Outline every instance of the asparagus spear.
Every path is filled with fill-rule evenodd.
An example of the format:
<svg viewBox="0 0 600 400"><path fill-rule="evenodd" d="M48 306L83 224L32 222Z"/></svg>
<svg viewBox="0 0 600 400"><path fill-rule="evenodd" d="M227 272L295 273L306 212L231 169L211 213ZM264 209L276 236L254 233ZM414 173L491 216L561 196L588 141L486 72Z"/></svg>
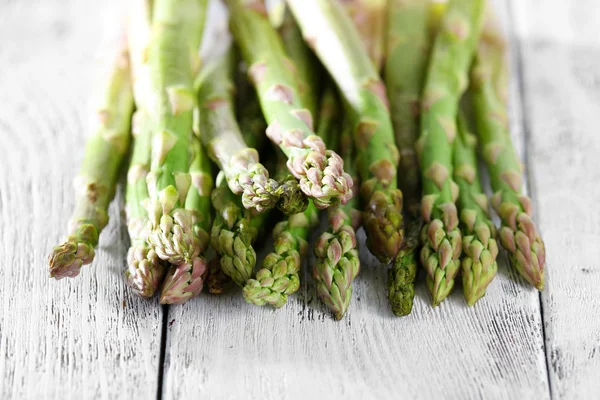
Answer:
<svg viewBox="0 0 600 400"><path fill-rule="evenodd" d="M128 267L124 274L126 282L137 294L143 297L152 297L160 285L164 276L166 269L154 250L147 244L147 231L148 218L144 204L149 198L146 178L150 167L152 122L144 105L147 91L151 89L146 54L151 36L151 19L152 9L150 0L136 0L132 2L128 31L128 40L133 94L137 108L132 121L133 147L127 178L126 197L126 212L129 236L131 244L127 254L127 261Z"/></svg>
<svg viewBox="0 0 600 400"><path fill-rule="evenodd" d="M430 40L428 32L429 10L428 1L418 0L407 1L401 0L391 0L388 10L388 26L387 49L385 69L385 80L390 102L391 114L397 145L401 153L399 183L405 199L405 209L408 215L413 218L418 218L421 198L420 175L418 160L414 147L419 134L419 121L421 96L428 58L428 51Z"/></svg>
<svg viewBox="0 0 600 400"><path fill-rule="evenodd" d="M486 289L496 275L498 269L496 259L498 252L498 246L496 240L496 229L489 217L488 199L482 189L477 171L476 140L475 136L470 133L464 115L459 114L457 127L458 131L454 146L454 178L460 188L458 201L463 239L463 254L461 262L462 272L463 291L468 304L472 306L485 295Z"/></svg>
<svg viewBox="0 0 600 400"><path fill-rule="evenodd" d="M543 290L544 282L545 247L532 216L531 199L522 193L522 176L520 161L512 144L508 130L506 102L507 84L507 63L504 42L500 34L491 22L486 22L483 36L479 44L471 76L471 91L480 146L485 161L490 173L491 183L494 194L490 202L502 221L499 231L500 243L509 252L511 264L525 279L539 290Z"/></svg>
<svg viewBox="0 0 600 400"><path fill-rule="evenodd" d="M256 88L264 115L269 125L266 132L268 137L281 148L288 158L287 166L294 176L299 180L302 191L314 200L315 205L320 208L325 208L340 201L345 203L351 196L352 182L350 176L343 171L343 161L336 153L326 149L322 140L315 135L312 129L312 113L301 106L298 88L294 76L296 69L293 63L286 57L282 43L275 30L269 23L262 0L228 0L231 18L230 23L232 32L246 61L250 65L249 74Z"/></svg>
<svg viewBox="0 0 600 400"><path fill-rule="evenodd" d="M259 101L253 88L241 88L244 89L252 89L244 97L245 101L241 108L240 125L245 142L254 147L263 144L265 136L266 123L262 114ZM282 174L278 178L278 185L279 183L277 208L287 215L293 215L304 211L308 205L308 200L302 191L298 182L291 174ZM283 165L281 172L287 168Z"/></svg>
<svg viewBox="0 0 600 400"><path fill-rule="evenodd" d="M243 295L247 302L260 306L268 304L278 308L282 307L287 301L288 296L294 293L298 290L300 282L298 273L301 267L306 251L308 237L310 230L318 221L318 209L314 206L313 202L309 202L308 207L301 212L291 216L286 220L278 223L273 231L274 245L274 251L268 254L263 261L262 267L257 273L254 279L249 280L243 290ZM275 162L278 180L287 175L285 171L286 160L284 154L276 149Z"/></svg>
<svg viewBox="0 0 600 400"><path fill-rule="evenodd" d="M108 206L114 195L120 167L128 151L130 139L130 126L133 109L133 101L128 54L125 40L123 40L111 65L107 80L103 87L101 102L96 109L92 136L88 139L84 156L79 173L74 182L75 196L75 208L68 225L68 235L64 243L55 247L49 257L49 276L58 279L77 276L82 266L92 262L101 232L108 222Z"/></svg>
<svg viewBox="0 0 600 400"><path fill-rule="evenodd" d="M185 201L185 209L189 211L192 217L192 225L193 233L198 242L198 253L203 253L208 247L210 240L209 230L212 224L211 215L211 202L210 197L214 184L211 171L210 161L205 149L201 145L199 138L193 137L191 145L191 152L193 159L189 170L192 182ZM160 299L161 304L180 304L198 295L202 290L207 270L207 264L204 258L197 256L180 264L171 266L165 277Z"/></svg>
<svg viewBox="0 0 600 400"><path fill-rule="evenodd" d="M485 5L485 0L451 0L448 5L433 47L423 95L421 122L421 133L417 146L420 158L423 183L422 214L425 222L421 235L423 246L421 253L421 262L427 272L427 282L435 306L447 297L454 285L454 279L459 270L459 259L462 244L455 201L458 195L458 187L452 179L453 170L452 161L452 144L456 135L456 122L459 101L466 88L468 80L467 75L481 29Z"/></svg>
<svg viewBox="0 0 600 400"><path fill-rule="evenodd" d="M388 12L387 5L387 0L336 0L344 5L360 35L364 47L370 58L373 62L377 71L381 70L386 56L385 46L386 12ZM419 1L424 4L424 0Z"/></svg>
<svg viewBox="0 0 600 400"><path fill-rule="evenodd" d="M417 254L422 220L419 215L421 195L420 174L419 164L414 145L418 137L421 95L430 45L429 24L429 1L417 0L392 0L388 7L388 18L387 47L385 70L385 80L389 96L392 120L397 145L401 155L399 170L399 185L404 195L406 232L404 245L396 257L388 274L388 299L393 313L398 316L409 315L412 309L414 296L414 283L417 271Z"/></svg>
<svg viewBox="0 0 600 400"><path fill-rule="evenodd" d="M153 36L148 52L148 59L152 89L147 92L146 108L153 120L151 169L147 178L150 200L147 204L149 223L148 241L161 259L173 264L192 263L199 254L200 244L193 232L193 225L191 213L183 207L191 182L189 172L189 148L193 126L193 111L196 101L192 83L192 64L190 55L192 51L190 35L197 30L201 29L203 13L196 0L155 0L153 11ZM192 12L196 13L196 18L189 16Z"/></svg>
<svg viewBox="0 0 600 400"><path fill-rule="evenodd" d="M358 196L354 196L347 204L328 209L329 229L320 236L316 242L314 251L316 258L313 270L313 276L316 282L318 296L334 313L337 320L342 319L350 304L352 292L352 281L359 274L360 264L355 231L360 223L360 213L358 209ZM341 133L341 154L344 159L347 171L352 174L355 172L353 168L353 143L351 135L351 124L347 120ZM334 118L340 118L335 113L331 113L330 99L327 91L322 101L322 110L319 120L319 131L328 127L333 128ZM353 176L354 181L358 182L357 178ZM327 143L331 143L331 139Z"/></svg>
<svg viewBox="0 0 600 400"><path fill-rule="evenodd" d="M363 217L363 224L367 232L367 244L372 253L382 262L388 262L394 258L403 243L402 193L397 187L396 177L399 154L394 142L394 136L387 104L384 86L362 45L358 34L346 12L337 1L317 0L287 0L299 24L305 39L326 67L335 81L349 106L354 120L353 130L359 174L362 181L361 190L365 206Z"/></svg>
<svg viewBox="0 0 600 400"><path fill-rule="evenodd" d="M181 304L199 295L203 288L207 273L207 263L201 255L208 247L210 240L209 230L212 224L211 213L211 202L210 197L214 184L212 177L210 161L206 151L202 146L198 137L193 137L191 142L190 153L193 157L189 170L191 181L191 185L185 200L184 207L191 219L181 226L190 225L197 246L195 250L196 254L178 264L171 265L165 276L161 292L160 300L161 304ZM195 127L196 133L200 134L199 127Z"/></svg>
<svg viewBox="0 0 600 400"><path fill-rule="evenodd" d="M233 54L229 51L223 56L219 57L204 68L199 78L199 88L200 119L202 123L202 139L211 157L219 166L226 176L230 188L233 193L242 195L242 204L247 208L254 208L260 212L275 206L281 195L281 191L277 182L269 178L269 174L265 167L259 162L259 153L253 148L248 147L243 138L235 117L231 95L233 88L231 79Z"/></svg>
<svg viewBox="0 0 600 400"><path fill-rule="evenodd" d="M127 254L127 260L128 268L125 273L126 283L139 295L145 297L152 297L161 283L166 270L155 252L147 243L147 227L148 219L144 204L149 198L146 182L146 177L150 162L150 149L151 129L149 125L150 121L144 109L138 109L134 117L134 142L133 151L127 176L126 203L126 213L131 245Z"/></svg>
<svg viewBox="0 0 600 400"><path fill-rule="evenodd" d="M300 104L305 108L313 115L316 113L318 100L319 74L318 62L314 55L306 45L303 39L300 30L286 6L282 1L283 11L283 17L280 25L278 29L287 54L295 65L295 74ZM296 185L297 180L291 175L281 176L282 182L287 182L291 185ZM298 207L297 206L297 214L305 210ZM297 196L302 195L296 190Z"/></svg>
<svg viewBox="0 0 600 400"><path fill-rule="evenodd" d="M320 237L315 248L316 262L313 268L313 275L317 283L317 294L335 312L337 320L342 318L350 302L352 289L351 284L358 272L360 264L356 247L356 240L352 222L358 223L357 213L353 213L357 201L354 197L347 204L329 208L328 212L331 229ZM313 55L301 36L301 32L288 11L280 29L288 53L298 68L298 85L301 89L301 101L314 115L316 111L316 88L318 84L318 72ZM328 85L321 101L321 108L318 121L317 133L330 149L337 149L340 138L335 129L340 117L339 106L334 87ZM352 139L348 131L343 138L344 160L347 172L352 171ZM275 301L285 302L285 298L278 297L277 292L264 290L262 293ZM354 175L352 180L356 182Z"/></svg>
<svg viewBox="0 0 600 400"><path fill-rule="evenodd" d="M311 200L305 211L291 216L285 221L278 223L273 230L274 246L274 251L268 254L263 261L262 267L257 273L255 279L249 279L243 290L244 299L249 303L261 306L267 304L279 308L286 304L288 296L296 292L299 288L300 282L299 273L307 248L307 242L311 228L318 223L318 210Z"/></svg>
<svg viewBox="0 0 600 400"><path fill-rule="evenodd" d="M320 73L319 62L303 40L301 32L289 9L285 7L284 17L280 27L278 29L287 54L296 66L295 73L297 79L297 83L299 99L302 106L310 111L311 115L316 116L318 102L318 92L320 80Z"/></svg>
<svg viewBox="0 0 600 400"><path fill-rule="evenodd" d="M268 216L269 212L257 213L252 210L243 210L240 198L232 193L228 187L224 174L220 173L217 179L217 185L211 196L212 203L216 213L211 232L211 244L220 257L221 266L225 274L232 278L239 286L244 287L247 281L251 278L256 261L256 253L252 245L256 240Z"/></svg>

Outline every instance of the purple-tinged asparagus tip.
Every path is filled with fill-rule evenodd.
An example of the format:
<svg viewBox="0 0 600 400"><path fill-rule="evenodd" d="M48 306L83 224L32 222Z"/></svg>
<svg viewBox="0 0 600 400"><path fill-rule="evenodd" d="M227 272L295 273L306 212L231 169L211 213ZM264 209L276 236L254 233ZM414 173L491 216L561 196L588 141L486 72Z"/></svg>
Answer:
<svg viewBox="0 0 600 400"><path fill-rule="evenodd" d="M166 271L153 249L144 244L140 246L132 246L129 250L127 256L128 269L125 273L126 283L134 290L136 294L142 297L152 297L161 284Z"/></svg>
<svg viewBox="0 0 600 400"><path fill-rule="evenodd" d="M82 266L91 263L95 254L94 247L88 243L80 242L79 243L72 240L68 240L61 245L55 247L49 257L49 269L50 277L59 280L66 277L72 278L78 276Z"/></svg>
<svg viewBox="0 0 600 400"><path fill-rule="evenodd" d="M203 288L205 275L207 268L206 261L201 257L195 257L191 263L187 262L177 265L172 266L165 277L160 299L160 304L182 304L190 299L199 295Z"/></svg>

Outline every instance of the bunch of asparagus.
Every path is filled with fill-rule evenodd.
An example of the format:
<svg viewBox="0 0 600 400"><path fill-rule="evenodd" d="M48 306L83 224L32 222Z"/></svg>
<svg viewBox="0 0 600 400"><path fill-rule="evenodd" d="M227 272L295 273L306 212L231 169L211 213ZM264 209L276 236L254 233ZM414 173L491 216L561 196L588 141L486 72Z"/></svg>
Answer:
<svg viewBox="0 0 600 400"><path fill-rule="evenodd" d="M352 284L360 269L356 231L362 224L370 251L382 264L390 266L387 293L393 314L406 315L412 311L418 265L423 267L434 307L451 293L460 274L467 304L475 305L497 273L498 240L507 251L512 265L534 287L543 290L545 249L532 217L531 200L523 193L520 163L510 139L506 115L507 66L504 43L484 0L452 0L443 5L425 0L287 0L287 6L268 9L262 0L226 0L231 35L210 56L199 57L203 36L215 38L204 29L209 0L134 0L127 28L109 74L79 174L75 181L76 205L65 242L54 248L49 258L51 278L76 277L84 265L92 262L123 164L128 157L126 212L131 245L127 255L126 282L138 295L149 298L159 291L161 304L180 304L200 294L206 281L211 293L222 293L230 280L240 286L247 303L282 307L299 288L312 230L318 225L319 209L327 209L328 228L315 240L312 273L318 296L339 320L345 315L352 297ZM480 179L478 156L485 160L494 193L490 202L502 221L498 230L494 225ZM258 240L276 218L284 218L273 227L273 249L257 267ZM208 264L203 255L214 248L215 258Z"/></svg>

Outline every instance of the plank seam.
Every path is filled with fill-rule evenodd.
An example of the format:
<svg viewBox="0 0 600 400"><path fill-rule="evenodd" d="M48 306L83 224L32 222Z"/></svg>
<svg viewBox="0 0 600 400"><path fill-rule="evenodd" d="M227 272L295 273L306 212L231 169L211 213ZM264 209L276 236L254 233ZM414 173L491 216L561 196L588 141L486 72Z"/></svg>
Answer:
<svg viewBox="0 0 600 400"><path fill-rule="evenodd" d="M526 167L525 169L526 181L525 186L533 204L537 204L537 196L534 185L532 184L534 177L531 167L529 146L531 142L530 124L527 109L527 98L524 81L525 77L524 66L524 52L522 44L517 36L514 27L515 15L513 7L514 0L509 0L508 20L510 40L514 46L517 69L516 73L517 79L518 95L520 99L521 123L523 131L523 138L524 142L523 151L523 159ZM541 323L542 336L549 396L552 400L554 396L552 389L550 363L547 342L547 338L545 318L545 313L543 301L543 292L539 292L538 295ZM534 215L534 220L539 223L539 214L536 206L533 211Z"/></svg>
<svg viewBox="0 0 600 400"><path fill-rule="evenodd" d="M160 351L158 369L157 399L158 400L162 400L163 396L163 388L164 368L166 353L167 331L168 320L169 312L169 305L162 305L162 323L161 330Z"/></svg>

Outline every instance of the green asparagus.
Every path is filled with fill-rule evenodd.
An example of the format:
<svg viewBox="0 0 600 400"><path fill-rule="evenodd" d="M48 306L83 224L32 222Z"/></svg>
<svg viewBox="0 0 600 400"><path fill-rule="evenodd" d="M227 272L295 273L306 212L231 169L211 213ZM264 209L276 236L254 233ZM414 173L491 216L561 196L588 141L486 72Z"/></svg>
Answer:
<svg viewBox="0 0 600 400"><path fill-rule="evenodd" d="M352 195L352 181L349 175L343 171L343 161L336 153L326 149L324 142L313 133L313 121L311 112L301 106L299 92L295 78L296 67L286 56L281 40L267 18L263 0L228 0L231 20L230 24L232 32L241 50L243 57L250 66L249 74L256 88L264 115L269 125L266 132L268 137L281 148L288 158L287 167L300 182L300 187L305 194L313 199L315 205L320 208L325 208L340 201L345 203Z"/></svg>
<svg viewBox="0 0 600 400"><path fill-rule="evenodd" d="M387 0L336 0L344 5L359 33L366 51L373 62L377 71L381 70L386 56L385 45L386 33L385 35L386 24ZM420 0L421 4L426 1Z"/></svg>
<svg viewBox="0 0 600 400"><path fill-rule="evenodd" d="M110 67L108 78L102 89L101 102L96 109L93 125L93 135L88 139L80 171L74 182L75 192L75 208L68 225L68 235L64 243L55 247L49 257L49 276L58 279L77 276L82 266L92 262L101 232L108 222L108 206L114 195L119 171L124 158L128 153L130 141L130 126L134 106L130 70L126 40L122 40Z"/></svg>
<svg viewBox="0 0 600 400"><path fill-rule="evenodd" d="M350 304L352 292L352 282L359 272L360 264L355 231L360 223L360 211L358 211L358 196L354 196L347 204L328 209L329 229L320 236L316 242L314 251L316 259L313 268L313 276L316 282L318 296L334 313L337 320L342 319ZM346 123L341 133L341 153L349 173L354 173L353 165L353 141L351 135L352 123ZM328 97L323 97L319 131L333 125L335 114L331 114ZM357 177L353 176L354 181L358 182ZM325 139L329 145L331 140ZM322 135L328 135L324 131ZM334 134L330 136L338 136Z"/></svg>
<svg viewBox="0 0 600 400"><path fill-rule="evenodd" d="M210 241L209 230L212 224L211 215L211 203L210 196L214 185L211 172L211 165L206 151L202 146L199 139L194 137L191 144L191 152L193 159L189 169L192 183L185 201L185 209L189 211L192 216L193 233L199 244L198 253L203 253L207 248ZM180 264L171 266L165 277L160 299L161 304L180 304L198 295L203 288L207 264L204 258L196 256L191 260Z"/></svg>
<svg viewBox="0 0 600 400"><path fill-rule="evenodd" d="M263 146L266 137L264 133L267 126L261 111L259 102L253 87L246 87L247 79L241 83L244 93L239 96L244 98L244 102L241 106L240 118L240 126L244 139L249 146L256 147ZM308 200L302 191L298 182L290 173L286 174L282 174L278 180L279 187L278 192L279 198L276 207L286 215L293 215L304 211L308 205ZM283 169L287 169L284 164Z"/></svg>
<svg viewBox="0 0 600 400"><path fill-rule="evenodd" d="M398 316L409 315L412 309L414 296L414 283L417 271L417 254L419 246L419 235L421 228L420 208L421 192L419 163L415 150L415 143L418 137L421 95L428 57L428 50L430 46L429 23L429 1L417 0L391 0L388 9L388 21L387 48L385 70L385 80L389 96L392 120L397 145L401 154L399 169L399 184L404 196L404 203L406 231L404 245L397 255L388 274L388 298L393 313Z"/></svg>
<svg viewBox="0 0 600 400"><path fill-rule="evenodd" d="M299 288L300 282L299 273L307 248L307 242L311 228L318 223L318 210L311 201L305 211L291 216L285 221L278 223L273 230L274 246L274 251L268 254L263 261L262 267L257 273L255 278L248 281L243 290L244 299L249 303L261 306L267 304L279 308L286 304L288 296L296 292Z"/></svg>
<svg viewBox="0 0 600 400"><path fill-rule="evenodd" d="M489 217L488 199L482 189L477 170L476 139L468 130L466 119L463 115L458 115L457 134L454 145L454 178L459 187L458 207L460 216L463 246L463 253L461 262L462 272L463 292L468 304L472 306L485 295L486 289L496 275L498 269L496 260L498 253L498 246L496 240L496 229Z"/></svg>
<svg viewBox="0 0 600 400"><path fill-rule="evenodd" d="M147 54L150 73L151 90L146 93L145 107L153 120L151 168L147 178L150 199L147 203L149 222L148 242L161 259L175 265L192 262L199 256L200 244L193 232L192 214L183 207L191 182L189 171L189 148L193 127L193 110L196 104L196 100L192 82L193 67L190 55L193 51L191 35L202 27L204 14L197 0L154 0L152 38ZM192 12L196 13L196 17L190 16Z"/></svg>
<svg viewBox="0 0 600 400"><path fill-rule="evenodd" d="M318 61L310 49L303 40L302 34L297 24L288 8L286 6L284 17L281 25L278 29L287 54L295 65L295 73L300 103L304 108L308 109L313 116L316 117L320 82L320 70Z"/></svg>
<svg viewBox="0 0 600 400"><path fill-rule="evenodd" d="M245 208L253 208L260 212L275 206L281 195L281 189L276 181L269 178L269 174L265 167L259 162L259 156L256 149L248 147L245 142L235 117L231 95L233 90L232 79L233 54L229 51L223 56L219 57L204 68L198 80L200 117L202 124L202 133L201 137L205 146L209 149L210 156L219 166L226 176L231 192L242 195L242 203Z"/></svg>
<svg viewBox="0 0 600 400"><path fill-rule="evenodd" d="M128 268L125 273L126 283L139 295L145 297L152 297L160 285L166 271L164 266L154 250L147 244L147 227L148 219L144 204L149 198L146 182L146 177L150 162L150 139L151 129L149 125L150 120L145 114L145 109L137 109L134 119L134 140L133 151L127 176L126 203L126 211L128 228L131 244L127 254L127 260Z"/></svg>
<svg viewBox="0 0 600 400"><path fill-rule="evenodd" d="M422 213L425 223L421 233L423 247L421 251L421 263L427 272L427 283L433 299L433 306L439 305L453 289L454 279L458 272L462 243L457 210L455 202L458 195L458 187L453 180L452 147L457 130L456 125L459 101L468 83L468 71L480 33L485 7L485 0L450 0L435 39L423 94L421 122L421 134L417 144L421 167L423 184Z"/></svg>
<svg viewBox="0 0 600 400"><path fill-rule="evenodd" d="M372 253L382 262L386 263L393 259L400 249L403 239L402 194L397 187L397 171L399 159L399 153L394 143L394 136L388 108L385 87L362 45L358 33L348 15L337 1L319 0L287 0L299 24L305 39L315 52L332 76L349 106L354 120L353 132L356 149L356 160L361 180L361 194L364 200L364 212L362 221L367 233L367 244Z"/></svg>
<svg viewBox="0 0 600 400"><path fill-rule="evenodd" d="M216 214L211 233L211 244L220 257L222 268L225 274L232 278L239 286L244 287L247 281L251 278L256 261L256 253L252 245L257 238L263 225L268 217L268 212L256 213L252 210L244 210L239 197L233 194L228 187L224 176L221 172L217 178L217 184L212 194L211 198Z"/></svg>
<svg viewBox="0 0 600 400"><path fill-rule="evenodd" d="M406 213L413 218L418 218L420 207L421 192L420 175L418 160L414 147L419 135L420 102L428 59L428 50L430 42L428 25L429 17L428 1L420 0L391 0L388 10L388 26L387 49L385 71L385 80L389 98L393 125L395 133L396 143L401 153L399 183L404 196Z"/></svg>
<svg viewBox="0 0 600 400"><path fill-rule="evenodd" d="M146 92L151 89L146 54L151 36L151 16L152 12L150 0L134 0L128 30L128 40L133 93L137 109L134 115L132 126L133 140L133 148L127 177L126 200L126 212L128 228L130 239L130 247L127 254L127 263L128 267L125 273L126 283L133 289L135 293L143 297L152 297L161 284L166 270L156 253L147 243L147 231L148 217L144 205L149 198L146 178L150 167L152 122L144 106Z"/></svg>
<svg viewBox="0 0 600 400"><path fill-rule="evenodd" d="M530 283L539 290L543 290L544 282L545 247L532 216L531 198L522 193L523 182L520 161L512 144L509 133L506 104L507 88L507 64L504 41L491 21L486 23L482 39L479 44L471 76L471 92L478 137L483 156L490 173L491 183L494 194L491 200L492 205L502 221L499 231L499 238L502 245L509 252L511 265Z"/></svg>

